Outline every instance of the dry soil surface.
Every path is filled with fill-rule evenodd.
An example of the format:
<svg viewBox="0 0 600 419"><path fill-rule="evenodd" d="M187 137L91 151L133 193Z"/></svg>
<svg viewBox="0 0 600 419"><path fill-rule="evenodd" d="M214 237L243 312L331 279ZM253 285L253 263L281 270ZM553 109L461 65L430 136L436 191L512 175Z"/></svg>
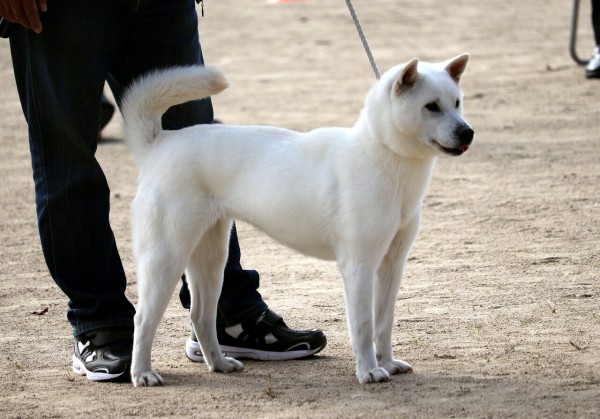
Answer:
<svg viewBox="0 0 600 419"><path fill-rule="evenodd" d="M38 241L27 135L13 79L8 42L0 42L0 267L0 402L1 417L381 417L598 417L600 413L600 155L600 81L585 80L583 70L568 57L571 3L560 0L419 1L355 0L355 5L379 67L383 70L414 57L436 62L467 51L473 55L463 82L466 116L476 130L476 143L464 157L439 159L425 203L422 227L409 260L404 285L398 297L393 338L394 352L414 366L414 374L393 377L388 383L360 386L354 375L354 362L347 334L341 279L334 264L307 258L278 245L246 224L239 227L245 266L262 272L261 290L267 302L295 328L318 327L325 332L330 343L320 355L308 360L272 363L247 361L243 373L210 374L204 365L188 362L183 350L188 331L186 313L174 298L160 327L153 362L166 380L165 387L135 389L129 384L92 383L70 372L71 336L65 314L67 302L47 272ZM374 79L344 1L309 1L274 4L260 1L207 0L200 30L206 61L224 68L233 85L214 100L217 116L230 124L270 124L304 131L323 126L351 126ZM135 269L131 254L128 207L135 191L136 166L122 142L121 120L117 115L106 130L97 154L112 186L112 222L129 279L128 295L135 301ZM583 1L580 20L579 53L586 57L592 47L588 3Z"/></svg>

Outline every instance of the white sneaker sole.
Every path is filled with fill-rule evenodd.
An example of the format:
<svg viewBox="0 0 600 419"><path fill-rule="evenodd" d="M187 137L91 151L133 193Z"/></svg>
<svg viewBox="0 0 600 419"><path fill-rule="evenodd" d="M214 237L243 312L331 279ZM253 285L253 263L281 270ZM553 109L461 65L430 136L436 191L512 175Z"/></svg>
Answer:
<svg viewBox="0 0 600 419"><path fill-rule="evenodd" d="M116 374L112 374L101 372L94 372L87 370L85 366L81 360L74 355L72 355L72 360L73 362L72 367L72 371L77 374L81 376L86 376L87 379L91 381L101 381L112 380L120 377L127 372L124 372Z"/></svg>

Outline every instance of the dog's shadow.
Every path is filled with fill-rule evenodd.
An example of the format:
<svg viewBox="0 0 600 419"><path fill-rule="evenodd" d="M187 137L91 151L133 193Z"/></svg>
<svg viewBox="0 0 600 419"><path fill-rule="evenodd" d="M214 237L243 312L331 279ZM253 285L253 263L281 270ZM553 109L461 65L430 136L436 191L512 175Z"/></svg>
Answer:
<svg viewBox="0 0 600 419"><path fill-rule="evenodd" d="M476 377L458 374L437 372L426 369L422 372L395 375L387 382L362 385L357 382L352 361L345 362L341 357L320 356L307 360L273 362L245 361L245 371L223 374L211 373L207 371L172 369L161 372L167 386L185 389L186 399L202 402L214 403L216 399L235 401L235 409L271 400L276 403L265 407L280 408L280 403L301 408L308 406L316 412L340 412L360 406L358 413L367 411L385 417L413 417L416 412L426 412L432 409L443 416L463 416L475 406L482 410L482 399L491 402L483 411L511 405L517 401L525 406L536 398L540 389L529 388L514 378L503 376ZM453 403L441 403L452 399Z"/></svg>
<svg viewBox="0 0 600 419"><path fill-rule="evenodd" d="M187 390L195 388L213 392L217 389L225 387L228 392L238 392L244 394L258 390L277 393L278 389L283 392L292 394L310 388L309 393L318 392L324 389L345 388L359 389L377 392L387 389L397 391L408 382L415 380L416 374L400 374L392 376L388 382L360 385L355 375L355 365L351 357L339 355L324 355L320 354L301 359L282 361L262 361L246 359L240 359L244 364L244 370L228 373L210 373L203 363L187 363L183 359L184 369L176 363L170 363L166 366L155 365L163 378L166 386L183 387Z"/></svg>

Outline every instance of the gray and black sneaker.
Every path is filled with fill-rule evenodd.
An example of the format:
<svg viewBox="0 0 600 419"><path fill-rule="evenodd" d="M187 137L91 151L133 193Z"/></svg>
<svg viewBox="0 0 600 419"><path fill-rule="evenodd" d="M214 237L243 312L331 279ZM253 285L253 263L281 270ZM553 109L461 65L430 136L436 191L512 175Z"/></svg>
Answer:
<svg viewBox="0 0 600 419"><path fill-rule="evenodd" d="M269 309L258 316L236 325L217 329L217 336L222 351L228 356L236 358L243 358L268 361L277 361L304 358L318 353L326 346L327 340L322 331L316 330L296 331L287 327L282 318ZM191 335L186 342L186 354L189 359L195 362L204 362L200 346L192 329Z"/></svg>
<svg viewBox="0 0 600 419"><path fill-rule="evenodd" d="M123 328L115 329L108 328L90 331L79 336L75 339L72 370L79 375L86 376L89 381L116 381L121 382L130 381L130 372L132 355L133 335L133 330Z"/></svg>

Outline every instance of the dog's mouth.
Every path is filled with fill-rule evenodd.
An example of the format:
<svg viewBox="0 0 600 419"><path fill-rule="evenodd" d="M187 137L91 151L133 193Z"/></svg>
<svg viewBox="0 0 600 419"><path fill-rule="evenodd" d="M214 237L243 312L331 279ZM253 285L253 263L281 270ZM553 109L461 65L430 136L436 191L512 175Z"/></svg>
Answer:
<svg viewBox="0 0 600 419"><path fill-rule="evenodd" d="M452 148L446 147L441 144L436 140L435 139L431 139L431 143L439 150L446 154L454 156L458 156L461 155L467 151L468 151L469 147L468 145L461 145L455 148Z"/></svg>

